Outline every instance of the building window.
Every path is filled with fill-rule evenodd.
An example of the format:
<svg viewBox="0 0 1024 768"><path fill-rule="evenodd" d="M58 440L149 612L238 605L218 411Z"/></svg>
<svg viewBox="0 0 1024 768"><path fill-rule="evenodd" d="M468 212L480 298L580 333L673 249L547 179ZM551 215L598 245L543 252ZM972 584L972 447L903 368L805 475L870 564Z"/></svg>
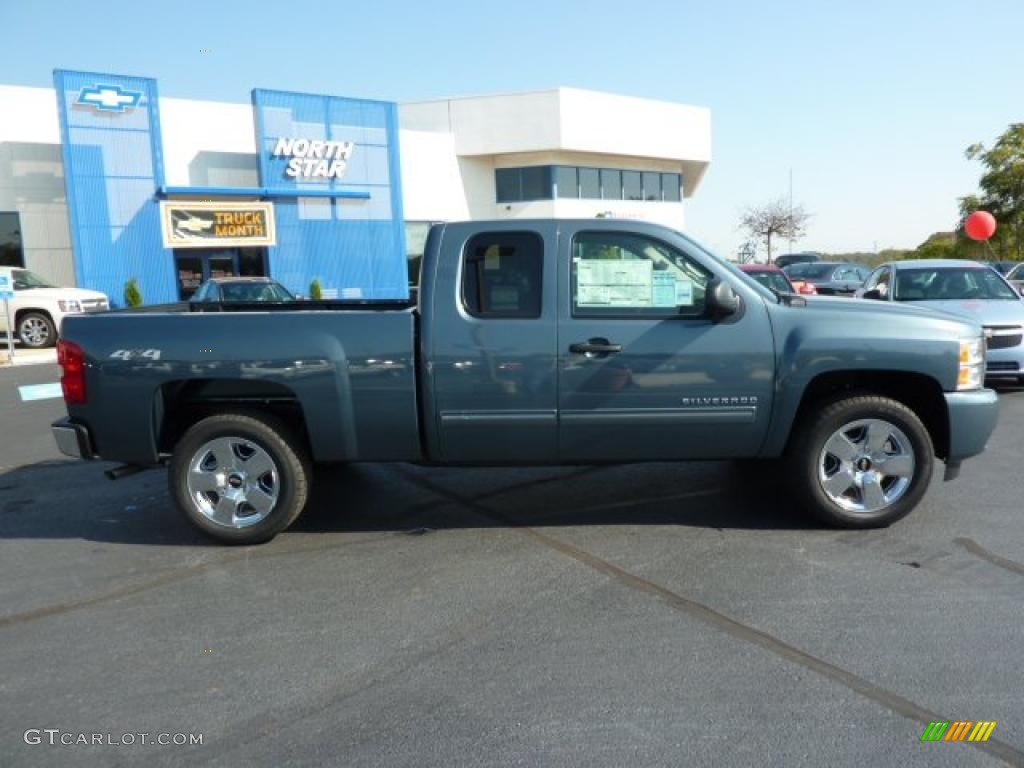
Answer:
<svg viewBox="0 0 1024 768"><path fill-rule="evenodd" d="M602 199L609 200L622 200L622 175L621 171L614 169L601 169L601 177Z"/></svg>
<svg viewBox="0 0 1024 768"><path fill-rule="evenodd" d="M521 168L522 190L522 201L552 199L551 166L538 166Z"/></svg>
<svg viewBox="0 0 1024 768"><path fill-rule="evenodd" d="M24 259L19 214L15 212L0 212L0 266L7 267L24 267Z"/></svg>
<svg viewBox="0 0 1024 768"><path fill-rule="evenodd" d="M681 202L681 174L645 171L565 166L529 166L531 167L495 169L496 199L498 203L525 202L558 198Z"/></svg>
<svg viewBox="0 0 1024 768"><path fill-rule="evenodd" d="M527 232L496 232L477 235L468 241L464 255L462 289L463 304L470 315L483 318L538 318L541 314L543 243L538 234Z"/></svg>
<svg viewBox="0 0 1024 768"><path fill-rule="evenodd" d="M528 168L496 169L496 197L498 203L523 202L552 199L553 195L552 182L552 166L533 166Z"/></svg>
<svg viewBox="0 0 1024 768"><path fill-rule="evenodd" d="M663 173L661 175L662 182L663 200L669 202L679 202L681 199L681 174Z"/></svg>
<svg viewBox="0 0 1024 768"><path fill-rule="evenodd" d="M623 196L625 200L644 200L643 192L642 175L640 171L623 171L622 176Z"/></svg>
<svg viewBox="0 0 1024 768"><path fill-rule="evenodd" d="M580 191L581 189L580 197L586 199L600 199L601 195L599 170L594 168L579 168Z"/></svg>
<svg viewBox="0 0 1024 768"><path fill-rule="evenodd" d="M519 169L497 169L495 173L497 202L501 203L508 202L517 202L521 200L521 190Z"/></svg>
<svg viewBox="0 0 1024 768"><path fill-rule="evenodd" d="M643 199L647 201L662 201L661 174L656 172L643 172Z"/></svg>
<svg viewBox="0 0 1024 768"><path fill-rule="evenodd" d="M560 198L580 198L579 182L577 173L578 169L574 167L562 166L555 166L555 173L556 196Z"/></svg>

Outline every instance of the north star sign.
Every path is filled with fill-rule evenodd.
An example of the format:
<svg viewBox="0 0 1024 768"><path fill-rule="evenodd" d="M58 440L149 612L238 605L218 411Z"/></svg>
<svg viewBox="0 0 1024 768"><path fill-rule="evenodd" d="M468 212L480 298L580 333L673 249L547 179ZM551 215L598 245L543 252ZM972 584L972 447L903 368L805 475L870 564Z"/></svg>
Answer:
<svg viewBox="0 0 1024 768"><path fill-rule="evenodd" d="M292 178L324 179L339 179L343 177L354 148L354 142L329 141L288 138L278 138L272 153L273 157L286 157L290 159L285 170L285 175Z"/></svg>

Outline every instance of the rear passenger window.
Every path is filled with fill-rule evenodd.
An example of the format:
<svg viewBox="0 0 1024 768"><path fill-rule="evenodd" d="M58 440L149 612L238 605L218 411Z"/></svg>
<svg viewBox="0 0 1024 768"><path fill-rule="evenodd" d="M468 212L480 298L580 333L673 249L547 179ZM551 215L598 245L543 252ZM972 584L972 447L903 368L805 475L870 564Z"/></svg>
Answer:
<svg viewBox="0 0 1024 768"><path fill-rule="evenodd" d="M473 316L487 318L536 318L541 316L543 241L537 234L524 232L482 233L470 239L465 250L463 264L462 299L467 312Z"/></svg>

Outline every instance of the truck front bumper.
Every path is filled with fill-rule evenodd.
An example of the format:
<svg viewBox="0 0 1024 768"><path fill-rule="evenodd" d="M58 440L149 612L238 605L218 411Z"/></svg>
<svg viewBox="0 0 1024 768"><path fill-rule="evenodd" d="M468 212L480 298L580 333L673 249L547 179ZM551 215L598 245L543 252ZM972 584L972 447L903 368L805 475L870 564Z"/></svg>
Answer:
<svg viewBox="0 0 1024 768"><path fill-rule="evenodd" d="M946 459L947 469L947 480L951 468L957 467L962 460L982 453L998 421L999 406L997 393L990 389L978 390L944 394L947 405L949 424L949 447Z"/></svg>
<svg viewBox="0 0 1024 768"><path fill-rule="evenodd" d="M77 458L86 459L97 459L88 430L84 425L73 423L70 419L66 418L53 423L51 429L58 448L63 454Z"/></svg>

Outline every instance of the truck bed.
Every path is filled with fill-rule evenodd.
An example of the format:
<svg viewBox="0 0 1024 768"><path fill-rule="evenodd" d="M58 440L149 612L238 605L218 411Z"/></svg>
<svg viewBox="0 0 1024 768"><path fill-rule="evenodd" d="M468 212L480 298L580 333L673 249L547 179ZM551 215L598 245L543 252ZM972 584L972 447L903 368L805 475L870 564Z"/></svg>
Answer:
<svg viewBox="0 0 1024 768"><path fill-rule="evenodd" d="M68 407L71 418L91 428L96 453L103 458L144 465L156 463L171 447L176 410L216 403L220 409L271 404L283 409L288 406L301 409L312 453L318 461L420 459L416 347L418 316L406 302L302 302L258 305L258 312L247 306L215 305L209 309L185 303L66 318L61 337L85 350L88 403Z"/></svg>

